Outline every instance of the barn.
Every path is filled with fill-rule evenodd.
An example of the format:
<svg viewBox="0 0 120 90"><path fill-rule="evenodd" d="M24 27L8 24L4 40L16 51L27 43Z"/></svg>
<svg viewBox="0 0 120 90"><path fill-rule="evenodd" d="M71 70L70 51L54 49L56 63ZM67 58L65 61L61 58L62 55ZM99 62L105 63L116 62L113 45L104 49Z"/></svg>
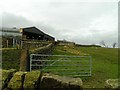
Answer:
<svg viewBox="0 0 120 90"><path fill-rule="evenodd" d="M58 45L62 45L73 46L76 44L73 42L68 41L64 40L58 40L57 43Z"/></svg>
<svg viewBox="0 0 120 90"><path fill-rule="evenodd" d="M23 34L20 33L18 28L14 27L13 28L7 27L2 27L0 30L2 38L1 41L2 39L2 47L5 48L11 48L9 47L13 48L11 47L18 47L16 46L20 45L21 41L21 35Z"/></svg>
<svg viewBox="0 0 120 90"><path fill-rule="evenodd" d="M35 27L28 27L26 28L20 28L20 32L22 33L22 40L39 40L50 41L54 41L55 39L55 38L43 32L37 28Z"/></svg>

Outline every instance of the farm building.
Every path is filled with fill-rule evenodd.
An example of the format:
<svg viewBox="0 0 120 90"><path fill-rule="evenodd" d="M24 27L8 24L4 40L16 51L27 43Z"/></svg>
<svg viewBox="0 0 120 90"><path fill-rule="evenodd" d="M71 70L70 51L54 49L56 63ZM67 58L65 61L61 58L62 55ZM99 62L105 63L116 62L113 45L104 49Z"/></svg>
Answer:
<svg viewBox="0 0 120 90"><path fill-rule="evenodd" d="M1 34L0 34L2 37L1 41L2 43L2 47L4 48L8 47L6 48L11 47L15 47L21 44L21 33L20 33L18 28L13 27L13 28L2 27L0 30Z"/></svg>
<svg viewBox="0 0 120 90"><path fill-rule="evenodd" d="M50 41L54 41L55 39L55 38L47 34L46 34L37 28L35 27L21 28L20 29L16 28L8 28L4 27L1 29L0 30L2 38L2 46L3 48L10 47L15 47L19 45L20 47L22 45L22 41L27 40L35 40Z"/></svg>
<svg viewBox="0 0 120 90"><path fill-rule="evenodd" d="M57 43L59 45L68 45L72 46L76 44L74 42L70 42L65 40L58 40Z"/></svg>
<svg viewBox="0 0 120 90"><path fill-rule="evenodd" d="M22 33L22 40L39 40L50 41L54 41L55 39L55 38L47 34L46 34L37 28L35 27L29 27L25 28L20 28L20 32Z"/></svg>
<svg viewBox="0 0 120 90"><path fill-rule="evenodd" d="M6 36L8 37L3 36L2 39L2 47L5 48L9 48L7 47L11 48L9 47L15 47L19 45L20 47L21 43L21 38L16 36L8 36L10 37Z"/></svg>

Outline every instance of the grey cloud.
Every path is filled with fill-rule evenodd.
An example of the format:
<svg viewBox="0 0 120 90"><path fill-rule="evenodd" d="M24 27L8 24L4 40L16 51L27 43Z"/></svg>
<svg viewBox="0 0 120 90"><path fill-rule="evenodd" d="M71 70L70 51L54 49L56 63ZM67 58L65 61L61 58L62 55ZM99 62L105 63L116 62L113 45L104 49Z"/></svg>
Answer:
<svg viewBox="0 0 120 90"><path fill-rule="evenodd" d="M18 27L18 28L32 25L32 23L24 17L15 15L13 14L4 12L2 15L2 26L7 27Z"/></svg>
<svg viewBox="0 0 120 90"><path fill-rule="evenodd" d="M31 4L30 7L26 7L31 11L26 12L24 16L16 15L13 13L3 13L3 26L12 27L14 26L19 27L35 26L47 33L53 36L57 39L64 39L76 42L76 43L89 44L97 43L97 45L100 41L105 40L107 43L108 41L110 46L112 43L117 41L117 30L113 27L118 27L114 24L117 24L110 21L113 23L107 23L106 21L110 22L109 21L109 19L113 18L114 19L117 15L116 9L117 11L117 9L114 3L72 3L54 2L47 3L49 2L45 3L34 3L34 5ZM105 15L105 18L101 18L101 15ZM112 15L113 17L106 18L109 16L107 15ZM30 15L31 15L32 19L28 17L26 17ZM25 12L24 10L21 12ZM96 19L97 21L97 22L95 21ZM92 27L92 28L90 27L91 25ZM103 27L103 28L100 27L104 26ZM93 25L90 24L92 23ZM105 21L105 25L104 23Z"/></svg>
<svg viewBox="0 0 120 90"><path fill-rule="evenodd" d="M66 3L62 4L60 2L61 7L59 8L57 8L57 5L56 8L50 8L50 7L46 10L48 11L44 11L42 12L43 16L48 17L49 17L48 21L46 21L50 23L50 24L54 23L52 24L57 23L55 24L59 25L59 27L69 28L69 27L73 29L77 27L79 28L84 26L87 27L88 25L92 20L93 19L99 17L101 14L112 13L112 8L110 7L114 7L112 5L114 4L110 3L67 3L67 5ZM55 3L52 3L51 7L55 5L57 4ZM64 7L62 7L63 4ZM56 3L58 4L60 3ZM66 4L65 6L64 4L65 4Z"/></svg>
<svg viewBox="0 0 120 90"><path fill-rule="evenodd" d="M49 2L48 5L48 7L53 8L59 8L64 7L69 3L61 2Z"/></svg>
<svg viewBox="0 0 120 90"><path fill-rule="evenodd" d="M56 28L47 24L44 23L46 22L33 22L28 20L24 17L15 15L14 14L4 13L3 20L2 18L3 24L3 26L7 27L11 27L15 26L18 27L22 27L35 26L37 27L46 33L47 33L53 36L57 39L65 39L71 41L73 41L77 43L86 44L99 44L101 40L102 41L103 40L110 45L112 43L114 42L112 41L117 42L117 32L115 31L110 32L105 35L106 34L102 33L95 29L93 30L94 29L85 31L87 32L91 35L85 35L87 34L82 31L82 30L75 32L74 30L68 29L64 29Z"/></svg>
<svg viewBox="0 0 120 90"><path fill-rule="evenodd" d="M53 35L53 36L56 35L56 31L55 33L56 30L52 27L48 25L44 24L46 22L34 22L26 19L25 17L16 15L9 13L4 12L2 15L2 27L15 27L19 28L24 27L28 27L35 26L43 31L43 32ZM58 35L60 32L57 32Z"/></svg>

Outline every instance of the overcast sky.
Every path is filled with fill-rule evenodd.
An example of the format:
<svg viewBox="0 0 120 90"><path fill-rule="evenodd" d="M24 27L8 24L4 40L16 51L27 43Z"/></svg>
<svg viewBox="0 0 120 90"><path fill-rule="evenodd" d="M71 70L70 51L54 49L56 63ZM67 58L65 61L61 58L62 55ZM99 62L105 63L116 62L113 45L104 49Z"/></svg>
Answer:
<svg viewBox="0 0 120 90"><path fill-rule="evenodd" d="M76 0L3 0L1 4L2 8L0 8L0 16L2 16L2 26L7 27L18 27L16 28L24 27L35 26L40 29L44 32L49 34L55 37L57 41L59 38L60 40L64 39L69 41L73 41L80 44L99 44L103 39L110 47L114 42L118 42L118 2L114 0L106 0L106 2L102 0L95 0L90 2L90 0L84 0L80 1Z"/></svg>

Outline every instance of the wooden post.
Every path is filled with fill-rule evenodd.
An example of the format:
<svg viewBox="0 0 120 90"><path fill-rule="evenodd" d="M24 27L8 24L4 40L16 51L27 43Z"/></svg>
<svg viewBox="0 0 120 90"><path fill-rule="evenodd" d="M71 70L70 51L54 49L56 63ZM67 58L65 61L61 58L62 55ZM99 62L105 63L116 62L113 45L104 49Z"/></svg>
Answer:
<svg viewBox="0 0 120 90"><path fill-rule="evenodd" d="M13 49L15 45L15 41L13 37Z"/></svg>
<svg viewBox="0 0 120 90"><path fill-rule="evenodd" d="M7 41L7 49L8 47L8 39Z"/></svg>
<svg viewBox="0 0 120 90"><path fill-rule="evenodd" d="M20 45L22 49L23 46L23 41L21 39Z"/></svg>
<svg viewBox="0 0 120 90"><path fill-rule="evenodd" d="M22 49L21 53L20 64L20 71L30 71L30 66L29 53L29 49Z"/></svg>

